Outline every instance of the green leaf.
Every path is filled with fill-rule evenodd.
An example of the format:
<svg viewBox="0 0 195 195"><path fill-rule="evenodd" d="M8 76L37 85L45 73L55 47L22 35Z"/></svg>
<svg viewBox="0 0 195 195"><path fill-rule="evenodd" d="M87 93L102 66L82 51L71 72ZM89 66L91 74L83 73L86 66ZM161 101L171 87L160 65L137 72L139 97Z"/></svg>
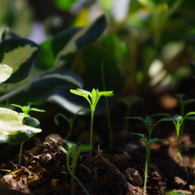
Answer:
<svg viewBox="0 0 195 195"><path fill-rule="evenodd" d="M58 8L66 11L69 10L72 6L77 0L65 0L67 1L61 0L55 0L53 1L56 7Z"/></svg>
<svg viewBox="0 0 195 195"><path fill-rule="evenodd" d="M76 95L81 96L87 98L85 97L91 96L91 93L90 92L86 90L79 89L73 90L75 89L70 89L70 92Z"/></svg>
<svg viewBox="0 0 195 195"><path fill-rule="evenodd" d="M36 59L37 59L39 52L39 46L35 43L27 39L19 38L10 38L12 39L7 39L0 43L0 62L8 65L13 68L13 73L8 80L7 80L3 83L13 83L18 82L26 78L30 73L34 67Z"/></svg>
<svg viewBox="0 0 195 195"><path fill-rule="evenodd" d="M149 124L153 124L154 120L149 116L148 115L145 119L145 123Z"/></svg>
<svg viewBox="0 0 195 195"><path fill-rule="evenodd" d="M54 56L58 56L56 60L58 65L59 60L67 56L69 56L75 52L88 45L95 41L103 32L105 30L106 24L106 19L105 15L102 15L98 18L97 18L95 22L88 26L82 28L70 29L64 32L62 32L54 37L52 42L52 46L54 54Z"/></svg>
<svg viewBox="0 0 195 195"><path fill-rule="evenodd" d="M39 88L51 88L62 87L73 88L78 87L82 88L84 84L81 78L76 74L70 71L60 70L62 71L53 71L45 74L41 76L39 80L32 83L32 87Z"/></svg>
<svg viewBox="0 0 195 195"><path fill-rule="evenodd" d="M5 108L0 108L0 143L19 143L23 142L27 140L34 135L42 131L40 130L42 129L32 127L27 125L24 125L23 122L23 117L16 112L12 110Z"/></svg>
<svg viewBox="0 0 195 195"><path fill-rule="evenodd" d="M182 116L180 115L175 115L174 114L173 119L177 120L181 120L182 118Z"/></svg>
<svg viewBox="0 0 195 195"><path fill-rule="evenodd" d="M32 117L24 117L23 122L24 125L26 125L37 128L40 128L40 123L36 118Z"/></svg>
<svg viewBox="0 0 195 195"><path fill-rule="evenodd" d="M0 84L4 82L12 75L13 69L9 66L5 64L0 63Z"/></svg>
<svg viewBox="0 0 195 195"><path fill-rule="evenodd" d="M40 46L41 50L40 48L40 53L37 60L36 64L38 65L35 67L41 70L48 70L50 68L54 67L55 63L55 59L52 49L52 39L47 39L47 40L41 43Z"/></svg>
<svg viewBox="0 0 195 195"><path fill-rule="evenodd" d="M106 92L102 91L100 93L99 91L99 96L108 96L109 97L114 96L114 95L113 91L104 91Z"/></svg>
<svg viewBox="0 0 195 195"><path fill-rule="evenodd" d="M145 121L140 117L124 117L124 119L137 119L143 121L145 124Z"/></svg>
<svg viewBox="0 0 195 195"><path fill-rule="evenodd" d="M83 152L87 152L92 150L93 148L93 146L87 145L80 145L82 146L78 146L77 150L79 151L77 151L78 153L79 154Z"/></svg>
<svg viewBox="0 0 195 195"><path fill-rule="evenodd" d="M148 140L149 143L153 143L163 141L170 141L166 139L165 139L151 138L153 139Z"/></svg>
<svg viewBox="0 0 195 195"><path fill-rule="evenodd" d="M145 138L145 135L140 133L130 133L132 134L140 136L141 138Z"/></svg>

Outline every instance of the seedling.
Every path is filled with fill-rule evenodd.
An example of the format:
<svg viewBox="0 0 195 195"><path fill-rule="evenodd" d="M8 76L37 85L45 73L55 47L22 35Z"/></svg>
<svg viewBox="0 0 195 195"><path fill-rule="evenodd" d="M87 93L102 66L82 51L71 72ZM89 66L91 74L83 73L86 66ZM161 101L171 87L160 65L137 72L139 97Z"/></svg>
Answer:
<svg viewBox="0 0 195 195"><path fill-rule="evenodd" d="M194 99L185 100L182 98L186 95L182 94L176 94L176 96L178 99L181 109L181 116L184 117L184 113L186 104L194 102ZM184 124L184 122L181 127L180 134L180 141L183 134Z"/></svg>
<svg viewBox="0 0 195 195"><path fill-rule="evenodd" d="M58 118L61 117L63 118L68 122L69 126L69 130L67 135L65 139L67 140L70 136L71 135L74 123L75 120L77 115L80 113L78 112L89 111L89 109L81 109L76 113L75 113L74 117L67 118L66 116L60 113L59 113L55 116L54 121L58 126L59 124Z"/></svg>
<svg viewBox="0 0 195 195"><path fill-rule="evenodd" d="M37 128L39 128L39 124L40 124L38 120L32 117L30 117L29 112L32 111L41 112L45 112L44 110L36 108L31 108L30 105L25 106L21 106L16 104L10 104L13 106L20 108L22 111L22 113L17 113L22 116L23 116L23 123L26 124L26 123L30 126ZM20 146L19 157L19 165L21 165L22 155L23 146L24 142L21 142Z"/></svg>
<svg viewBox="0 0 195 195"><path fill-rule="evenodd" d="M150 157L151 147L154 143L161 141L168 141L163 139L153 138L148 140L146 139L144 134L136 133L131 133L137 135L141 137L140 140L144 142L146 149L146 153L145 166L144 179L143 194L144 195L146 195L147 191L146 189L147 185L147 181L149 166Z"/></svg>
<svg viewBox="0 0 195 195"><path fill-rule="evenodd" d="M192 159L191 168L192 166L191 173L192 175L195 169L194 167L195 161L195 154L193 154L191 158ZM180 147L191 148L195 149L195 145L180 145Z"/></svg>
<svg viewBox="0 0 195 195"><path fill-rule="evenodd" d="M101 96L105 96L109 97L114 95L113 92L114 91L103 91L99 92L99 90L93 88L91 92L87 91L88 90L79 89L73 90L75 89L71 89L70 92L76 95L84 97L88 102L90 106L91 114L90 132L90 144L92 147L93 133L93 127L94 115L96 107L97 104ZM92 153L90 150L90 160L92 157Z"/></svg>
<svg viewBox="0 0 195 195"><path fill-rule="evenodd" d="M63 140L64 144L65 142L68 148L66 150L64 147L60 146L61 150L66 154L66 164L69 174L70 172L71 178L71 194L73 195L75 194L74 187L74 181L75 179L82 188L87 195L89 195L88 191L86 189L80 181L76 176L75 174L77 161L80 154L83 152L91 151L92 150L92 146L90 145L84 145L78 146L74 143L66 140ZM72 165L70 165L71 157L72 159Z"/></svg>
<svg viewBox="0 0 195 195"><path fill-rule="evenodd" d="M187 169L185 165L185 163L181 154L181 146L180 148L181 140L181 128L183 123L185 119L191 120L195 120L195 116L191 116L194 115L195 115L195 112L189 112L184 116L183 117L180 115L174 115L172 118L169 114L163 113L161 113L153 115L151 116L166 116L169 118L162 118L161 121L172 121L174 125L176 131L177 147L177 152L178 158L183 162L186 172L187 170Z"/></svg>
<svg viewBox="0 0 195 195"><path fill-rule="evenodd" d="M137 119L142 121L145 125L147 129L148 133L148 138L150 141L151 137L153 130L157 124L161 122L162 121L163 121L162 119L158 120L155 124L153 118L150 116L148 116L144 119L140 117L125 117L125 119Z"/></svg>
<svg viewBox="0 0 195 195"><path fill-rule="evenodd" d="M126 112L126 116L127 118L130 114L131 107L138 101L142 101L144 99L138 98L136 98L131 101L129 101L125 99L119 99L117 100L122 102L126 105L127 109ZM124 135L127 135L128 132L129 120L126 120L125 123L124 127L125 131Z"/></svg>
<svg viewBox="0 0 195 195"><path fill-rule="evenodd" d="M23 112L19 114L23 114L26 118L27 117L31 116L29 114L30 111L41 112L45 112L45 110L40 109L31 107L30 104L29 102L29 105L23 106L22 106L15 104L10 104L13 106L20 108L22 111Z"/></svg>

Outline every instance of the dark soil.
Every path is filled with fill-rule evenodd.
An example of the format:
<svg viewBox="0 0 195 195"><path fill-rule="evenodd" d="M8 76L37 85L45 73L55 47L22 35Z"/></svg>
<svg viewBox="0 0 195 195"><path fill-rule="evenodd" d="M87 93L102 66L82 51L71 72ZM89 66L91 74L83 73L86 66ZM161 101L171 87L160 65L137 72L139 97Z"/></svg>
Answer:
<svg viewBox="0 0 195 195"><path fill-rule="evenodd" d="M142 195L144 173L145 153L145 148L143 143L139 140L138 136L130 134L132 132L143 133L147 135L146 128L141 122L133 120L129 123L128 133L126 134L124 130L124 118L126 110L124 105L120 104L111 112L112 127L114 135L114 140L112 150L109 149L109 139L107 127L107 121L105 116L99 116L95 117L94 132L94 143L93 158L90 160L88 152L82 153L78 159L76 169L76 176L88 191L90 195ZM55 114L63 111L51 104L47 104L45 108L47 112L47 117L40 113L36 117L42 122L41 125L43 132L32 138L24 144L23 159L22 166L18 166L18 157L19 145L14 145L4 144L0 146L1 150L0 159L0 174L1 178L0 189L0 194L20 194L24 193L38 195L66 195L71 194L71 176L68 171L66 165L66 156L59 146L68 147L60 140L65 137L67 133L68 125L62 120L60 126L55 125L53 121ZM149 195L167 194L172 190L181 194L195 194L195 189L194 183L195 181L193 157L195 149L191 148L183 148L182 153L188 170L185 170L183 164L177 156L175 130L172 123L165 122L157 126L154 131L152 137L156 137L160 139L168 139L169 141L158 142L152 146L147 187L147 191ZM172 98L168 92L155 94L151 93L145 96L145 101L137 103L132 107L131 116L136 116L145 117L148 115L163 112L167 112L171 115L178 114L179 111L178 104L170 108L161 101L164 98ZM73 133L70 139L79 145L88 144L89 140L89 116L78 116L75 125ZM193 131L194 121L186 121L182 139L182 144L194 144L195 140ZM86 194L78 183L74 181L73 186L76 195ZM191 88L185 91L187 100L189 95L193 98L193 94L188 94L188 91L192 92ZM187 107L188 111L193 111L194 103Z"/></svg>

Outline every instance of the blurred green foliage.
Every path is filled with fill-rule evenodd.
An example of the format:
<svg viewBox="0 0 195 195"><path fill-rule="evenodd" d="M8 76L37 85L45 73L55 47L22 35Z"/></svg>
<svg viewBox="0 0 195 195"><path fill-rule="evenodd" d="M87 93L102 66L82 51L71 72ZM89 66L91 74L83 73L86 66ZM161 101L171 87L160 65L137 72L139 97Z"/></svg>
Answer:
<svg viewBox="0 0 195 195"><path fill-rule="evenodd" d="M94 87L102 91L101 64L104 63L107 90L115 90L117 98L133 96L134 97L143 95L153 88L158 87L158 90L173 87L183 78L191 75L189 67L189 60L194 60L195 56L194 48L195 38L195 33L194 23L195 17L194 10L195 6L191 1L177 0L121 0L110 1L96 0L73 0L75 1L47 0L53 3L53 9L69 13L71 15L69 34L77 32L80 27L84 25L86 26L90 24L101 14L106 14L107 26L102 35L96 40L89 44L86 44L72 55L65 59L59 59L65 62L62 69L73 71L83 79L86 90L90 90ZM20 0L16 1L10 0L1 0L0 13L0 29L10 26L18 35L27 37L34 22L33 17L36 17L36 10L39 6L32 8L28 3L29 1ZM40 70L54 67L55 60L55 45L52 44L52 33L48 31L48 24L45 19L42 24L48 37L45 41L40 44L41 48L41 57L38 59L36 68ZM64 43L59 38L59 44L61 48ZM58 16L58 11L49 17ZM60 19L64 22L67 22L65 17ZM83 36L82 38L88 38Z"/></svg>

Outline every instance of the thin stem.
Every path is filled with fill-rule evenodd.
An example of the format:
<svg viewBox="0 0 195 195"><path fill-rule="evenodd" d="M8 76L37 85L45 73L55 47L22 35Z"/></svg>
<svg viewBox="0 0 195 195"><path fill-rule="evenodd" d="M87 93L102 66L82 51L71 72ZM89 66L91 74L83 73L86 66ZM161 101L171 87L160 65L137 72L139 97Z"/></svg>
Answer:
<svg viewBox="0 0 195 195"><path fill-rule="evenodd" d="M111 123L109 111L109 106L107 97L105 97L106 111L107 118L108 124L109 135L110 143L110 150L112 150L113 144L113 134L111 126ZM106 91L106 86L104 74L104 63L102 63L102 69L101 67L102 75L102 80L103 86L103 90ZM126 120L127 122L129 121L127 120Z"/></svg>
<svg viewBox="0 0 195 195"><path fill-rule="evenodd" d="M19 165L21 165L22 158L22 154L23 146L24 142L23 141L20 145L19 156Z"/></svg>
<svg viewBox="0 0 195 195"><path fill-rule="evenodd" d="M91 118L90 131L90 146L94 145L93 144L93 127L94 115L94 111L95 110L91 109ZM92 159L92 149L90 152L90 159Z"/></svg>
<svg viewBox="0 0 195 195"><path fill-rule="evenodd" d="M31 83L27 83L27 84L20 87L14 90L9 92L9 93L6 94L1 96L0 98L0 102L1 102L9 98L10 97L11 97L16 94L20 92L31 85Z"/></svg>
<svg viewBox="0 0 195 195"><path fill-rule="evenodd" d="M75 193L74 187L73 184L74 180L78 181L77 182L82 188L87 195L90 195L86 189L80 181L76 176L75 173L74 174L70 167L70 161L69 163L70 159L70 155L71 154L67 153L66 158L67 168L71 176L71 195L74 195Z"/></svg>
<svg viewBox="0 0 195 195"><path fill-rule="evenodd" d="M150 124L149 126L148 124L148 140L150 140L152 135L153 127L154 126Z"/></svg>
<svg viewBox="0 0 195 195"><path fill-rule="evenodd" d="M146 142L145 141L146 147L146 152L145 167L144 180L143 195L146 195L147 191L146 189L147 185L147 181L149 166L150 152L150 145Z"/></svg>

